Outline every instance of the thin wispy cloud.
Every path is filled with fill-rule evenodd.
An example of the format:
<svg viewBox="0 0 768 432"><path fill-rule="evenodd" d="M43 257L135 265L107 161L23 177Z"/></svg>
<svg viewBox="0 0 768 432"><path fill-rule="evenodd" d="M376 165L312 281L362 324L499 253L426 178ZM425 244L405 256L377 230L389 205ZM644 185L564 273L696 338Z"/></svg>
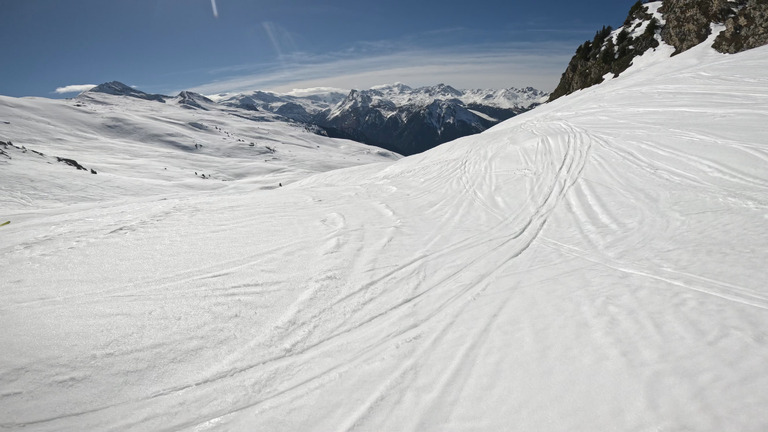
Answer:
<svg viewBox="0 0 768 432"><path fill-rule="evenodd" d="M217 18L219 16L217 7L216 0L211 0L212 12L214 17Z"/></svg>
<svg viewBox="0 0 768 432"><path fill-rule="evenodd" d="M93 84L84 84L80 85L70 85L58 88L53 91L57 94L82 93L81 92L89 90L97 86Z"/></svg>
<svg viewBox="0 0 768 432"><path fill-rule="evenodd" d="M297 50L297 46L291 33L277 23L267 21L262 22L262 26L269 39L278 58L282 59L287 55L294 54Z"/></svg>
<svg viewBox="0 0 768 432"><path fill-rule="evenodd" d="M252 65L250 71L243 65L231 68L230 73L234 74L191 89L204 94L213 94L261 89L285 92L300 88L316 87L363 88L399 81L413 86L432 85L441 82L460 88L495 88L532 86L545 90L553 90L572 53L572 43L518 43L473 45L444 48L410 48L397 50L394 44L382 42L362 44L342 51L320 55L309 55L305 53L283 54L279 63Z"/></svg>

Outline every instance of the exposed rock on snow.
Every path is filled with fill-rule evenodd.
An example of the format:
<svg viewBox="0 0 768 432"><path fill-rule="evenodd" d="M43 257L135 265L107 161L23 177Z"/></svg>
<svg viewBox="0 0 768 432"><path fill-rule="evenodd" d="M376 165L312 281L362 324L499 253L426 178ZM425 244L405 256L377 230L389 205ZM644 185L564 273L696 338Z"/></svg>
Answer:
<svg viewBox="0 0 768 432"><path fill-rule="evenodd" d="M588 41L580 47L570 62L550 100L554 100L560 97L602 82L606 74L617 76L631 65L635 58L643 54L649 49L655 49L661 40L675 48L673 56L704 42L711 34L713 24L724 25L724 30L710 43L713 48L722 53L735 53L768 44L768 3L764 0L665 0L643 4L639 2L634 6L622 27L606 36L606 32L599 32L593 41ZM638 29L645 29L639 35ZM622 33L630 37L625 38Z"/></svg>
<svg viewBox="0 0 768 432"><path fill-rule="evenodd" d="M58 162L62 162L79 170L82 170L87 171L87 169L81 165L76 161L73 159L57 157L56 158Z"/></svg>
<svg viewBox="0 0 768 432"><path fill-rule="evenodd" d="M662 37L665 42L675 47L675 54L685 51L705 41L711 33L710 24L714 22L722 22L727 18L723 15L728 13L729 4L736 4L725 0L664 0L660 11L664 16L666 23L661 32Z"/></svg>
<svg viewBox="0 0 768 432"><path fill-rule="evenodd" d="M713 48L723 53L735 53L761 46L768 43L768 2L760 0L665 0L660 10L666 19L667 23L661 33L664 41L676 48L675 54L682 52L700 43L704 42L711 33L711 23L725 24L725 30L714 40Z"/></svg>
<svg viewBox="0 0 768 432"><path fill-rule="evenodd" d="M549 97L550 101L574 92L603 82L606 75L616 77L630 67L634 59L649 50L659 46L659 34L662 17L657 11L662 2L655 2L647 5L636 4L631 10L623 26L616 30L606 27L596 33L594 39L579 46L562 76L558 86Z"/></svg>
<svg viewBox="0 0 768 432"><path fill-rule="evenodd" d="M725 24L725 30L718 36L713 45L714 48L720 52L732 54L740 52L768 44L768 2L761 0L749 0L739 8L726 19Z"/></svg>

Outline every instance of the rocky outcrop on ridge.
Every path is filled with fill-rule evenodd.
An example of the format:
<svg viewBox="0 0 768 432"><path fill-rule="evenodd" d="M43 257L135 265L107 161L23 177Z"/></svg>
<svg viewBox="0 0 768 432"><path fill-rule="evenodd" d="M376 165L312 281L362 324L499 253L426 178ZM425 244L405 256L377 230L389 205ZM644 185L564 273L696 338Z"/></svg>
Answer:
<svg viewBox="0 0 768 432"><path fill-rule="evenodd" d="M576 52L562 76L559 84L550 96L550 101L584 88L603 82L607 73L617 77L630 66L634 58L659 45L657 35L660 29L660 20L648 11L648 7L638 2L632 8L623 26L615 31L610 27L605 27L596 33L592 41L587 41L577 48Z"/></svg>
<svg viewBox="0 0 768 432"><path fill-rule="evenodd" d="M722 53L732 54L768 44L768 0L666 0L647 3L637 2L632 8L623 26L615 31L608 26L597 32L594 39L580 45L562 76L558 87L551 94L549 101L602 82L607 74L617 76L631 65L634 58L657 46L662 41L676 48L673 55L681 53L703 42L711 35L713 24L723 25L725 29L718 35L713 44L713 48Z"/></svg>
<svg viewBox="0 0 768 432"><path fill-rule="evenodd" d="M726 28L716 39L712 47L720 52L725 53L733 54L768 44L768 0L749 0L737 13L727 18L725 22Z"/></svg>
<svg viewBox="0 0 768 432"><path fill-rule="evenodd" d="M711 33L710 22L724 22L730 12L729 3L736 3L723 0L665 0L659 10L664 16L666 23L661 32L662 39L668 44L675 47L674 55L685 51L703 42Z"/></svg>

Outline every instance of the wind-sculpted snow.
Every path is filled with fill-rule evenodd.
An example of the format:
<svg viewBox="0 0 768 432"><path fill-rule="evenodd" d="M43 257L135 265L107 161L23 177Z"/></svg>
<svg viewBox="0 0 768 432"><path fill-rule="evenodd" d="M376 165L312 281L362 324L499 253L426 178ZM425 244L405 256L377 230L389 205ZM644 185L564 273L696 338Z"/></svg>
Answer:
<svg viewBox="0 0 768 432"><path fill-rule="evenodd" d="M768 291L764 279L768 248L768 145L763 129L768 119L768 50L762 48L726 57L700 46L661 63L645 57L619 78L540 107L484 132L396 162L329 171L274 190L218 189L162 195L151 193L117 202L0 215L15 222L0 228L1 286L0 428L13 430L511 431L765 430L768 426Z"/></svg>

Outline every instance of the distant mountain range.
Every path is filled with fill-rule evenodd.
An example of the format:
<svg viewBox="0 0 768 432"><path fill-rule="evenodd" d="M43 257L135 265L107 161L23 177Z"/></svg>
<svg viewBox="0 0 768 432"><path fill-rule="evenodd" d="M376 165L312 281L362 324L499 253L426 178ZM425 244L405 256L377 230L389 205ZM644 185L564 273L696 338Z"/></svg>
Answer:
<svg viewBox="0 0 768 432"><path fill-rule="evenodd" d="M444 84L433 86L413 88L400 83L391 85L379 86L366 90L352 90L348 93L333 90L301 97L261 91L231 95L220 95L218 99L222 104L250 110L262 110L274 113L294 121L320 126L330 137L345 138L381 147L405 155L415 154L460 137L481 132L502 121L533 108L547 99L549 94L529 87L524 89L513 88L497 90L459 90Z"/></svg>
<svg viewBox="0 0 768 432"><path fill-rule="evenodd" d="M175 96L149 94L114 81L100 85L84 93L105 93L161 102L171 101L189 109L209 110L212 105L272 113L287 121L301 123L324 135L352 140L384 148L405 155L415 154L460 137L481 132L498 123L533 108L546 100L549 94L530 87L522 89L511 88L498 90L459 90L444 84L415 88L400 83L375 87L368 90L352 90L326 89L297 96L263 91L234 94L224 94L208 97L186 90Z"/></svg>

